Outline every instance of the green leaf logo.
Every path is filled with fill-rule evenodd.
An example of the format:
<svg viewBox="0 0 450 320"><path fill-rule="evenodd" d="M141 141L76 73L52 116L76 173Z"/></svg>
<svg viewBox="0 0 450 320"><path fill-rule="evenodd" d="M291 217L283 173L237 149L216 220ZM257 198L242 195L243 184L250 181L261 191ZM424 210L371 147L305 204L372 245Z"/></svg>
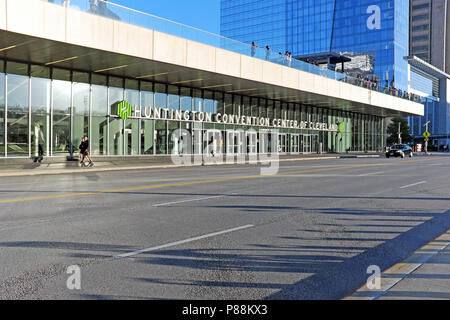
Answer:
<svg viewBox="0 0 450 320"><path fill-rule="evenodd" d="M117 105L117 116L118 116L124 120L125 120L132 115L132 107L126 100L122 101Z"/></svg>

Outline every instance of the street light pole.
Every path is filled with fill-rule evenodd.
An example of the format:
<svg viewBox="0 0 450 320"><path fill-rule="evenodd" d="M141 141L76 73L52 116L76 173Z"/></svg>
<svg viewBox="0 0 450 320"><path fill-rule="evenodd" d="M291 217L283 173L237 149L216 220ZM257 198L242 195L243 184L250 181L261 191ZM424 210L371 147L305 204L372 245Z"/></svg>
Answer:
<svg viewBox="0 0 450 320"><path fill-rule="evenodd" d="M425 144L424 148L425 154L429 155L428 154L428 138L425 139ZM426 132L428 132L428 126L431 121L429 121L425 123L424 127L426 127Z"/></svg>

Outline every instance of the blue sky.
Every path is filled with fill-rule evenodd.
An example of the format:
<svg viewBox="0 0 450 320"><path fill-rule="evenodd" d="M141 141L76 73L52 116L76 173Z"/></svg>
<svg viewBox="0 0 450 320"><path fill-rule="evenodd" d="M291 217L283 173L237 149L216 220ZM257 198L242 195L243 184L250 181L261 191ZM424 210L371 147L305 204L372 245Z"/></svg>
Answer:
<svg viewBox="0 0 450 320"><path fill-rule="evenodd" d="M109 0L112 2L128 7L159 16L171 20L195 27L218 34L220 33L220 0Z"/></svg>

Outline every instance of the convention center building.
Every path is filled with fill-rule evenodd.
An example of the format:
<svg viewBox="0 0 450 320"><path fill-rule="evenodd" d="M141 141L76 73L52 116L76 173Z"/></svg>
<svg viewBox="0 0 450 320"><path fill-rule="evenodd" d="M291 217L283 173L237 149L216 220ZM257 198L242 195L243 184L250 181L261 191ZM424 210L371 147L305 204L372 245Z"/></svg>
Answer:
<svg viewBox="0 0 450 320"><path fill-rule="evenodd" d="M177 154L202 154L210 144L225 155L268 153L291 154L361 152L382 151L386 143L386 118L397 116L424 116L424 106L416 96L407 92L392 91L378 83L367 81L260 48L108 2L100 1L86 1L0 0L0 158L47 156L52 157L74 157L83 136L88 136L92 156L151 156Z"/></svg>

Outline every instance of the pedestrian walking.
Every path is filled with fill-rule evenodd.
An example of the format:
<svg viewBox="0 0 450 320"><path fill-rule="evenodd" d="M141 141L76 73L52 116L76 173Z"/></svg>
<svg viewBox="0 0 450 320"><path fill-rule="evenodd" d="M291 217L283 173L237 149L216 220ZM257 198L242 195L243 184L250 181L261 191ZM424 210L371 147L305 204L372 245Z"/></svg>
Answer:
<svg viewBox="0 0 450 320"><path fill-rule="evenodd" d="M257 45L253 42L252 41L251 52L251 56L254 57L256 53L256 51Z"/></svg>
<svg viewBox="0 0 450 320"><path fill-rule="evenodd" d="M44 152L43 147L41 143L39 143L38 146L38 156L36 160L36 161L40 163L43 159Z"/></svg>
<svg viewBox="0 0 450 320"><path fill-rule="evenodd" d="M98 9L99 5L98 4L98 0L89 0L90 4L90 12L94 13L94 14L98 13Z"/></svg>
<svg viewBox="0 0 450 320"><path fill-rule="evenodd" d="M270 60L270 56L271 50L269 46L267 44L266 49L266 60L268 61Z"/></svg>
<svg viewBox="0 0 450 320"><path fill-rule="evenodd" d="M223 143L222 137L220 137L218 141L218 147L219 155L222 155L222 151Z"/></svg>
<svg viewBox="0 0 450 320"><path fill-rule="evenodd" d="M79 147L80 155L80 165L82 166L86 166L85 162L86 158L89 162L87 166L92 167L94 164L91 158L90 159L89 145L89 141L87 136L83 136L82 140Z"/></svg>
<svg viewBox="0 0 450 320"><path fill-rule="evenodd" d="M282 53L280 52L279 51L278 56L279 54L278 59L279 57L278 62L279 64L283 64L284 63L284 59Z"/></svg>

